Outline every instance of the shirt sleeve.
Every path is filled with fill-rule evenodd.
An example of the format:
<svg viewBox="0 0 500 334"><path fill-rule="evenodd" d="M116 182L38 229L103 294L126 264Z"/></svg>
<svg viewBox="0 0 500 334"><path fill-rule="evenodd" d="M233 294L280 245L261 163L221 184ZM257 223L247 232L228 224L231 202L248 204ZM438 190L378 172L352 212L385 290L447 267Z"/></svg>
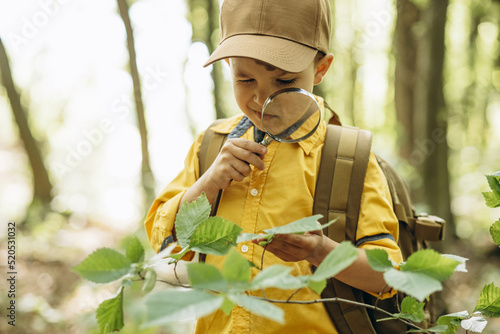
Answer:
<svg viewBox="0 0 500 334"><path fill-rule="evenodd" d="M399 222L393 210L393 204L386 178L376 159L375 155L371 153L368 164L362 196L356 238L356 246L365 249L372 249L376 248L385 250L388 254L389 258L398 264L403 261L401 251L397 243L399 236ZM392 296L395 292L394 290L383 295L382 298L386 298Z"/></svg>
<svg viewBox="0 0 500 334"><path fill-rule="evenodd" d="M182 198L187 190L194 184L199 177L199 162L198 155L203 134L200 134L192 145L185 159L184 168L176 177L160 194L153 203L149 211L145 221L145 228L152 247L156 252L160 251L163 242L168 238L173 241L173 234L175 218ZM177 248L174 252L178 251Z"/></svg>

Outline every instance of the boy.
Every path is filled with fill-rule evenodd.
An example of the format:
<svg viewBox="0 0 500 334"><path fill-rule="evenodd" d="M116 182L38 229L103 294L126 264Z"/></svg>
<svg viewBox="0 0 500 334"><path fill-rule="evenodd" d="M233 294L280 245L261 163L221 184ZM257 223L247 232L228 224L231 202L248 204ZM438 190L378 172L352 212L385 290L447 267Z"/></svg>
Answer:
<svg viewBox="0 0 500 334"><path fill-rule="evenodd" d="M289 87L297 87L312 92L313 86L320 83L331 65L334 56L329 51L330 27L329 5L327 0L286 1L282 0L224 0L220 18L221 42L204 66L223 59L229 64L233 78L234 94L238 105L244 115L225 120L211 129L218 132L230 135L211 167L200 178L198 156L202 135L196 139L187 156L184 169L167 187L153 204L145 224L153 248L157 251L175 238L174 220L178 209L183 202L191 202L204 192L212 204L221 188L223 190L217 214L238 224L248 233L260 233L265 229L286 224L312 214L315 188L326 128L322 122L313 135L305 140L294 144L273 142L267 147L258 144L263 134L260 113L264 101L275 91ZM367 169L361 205L357 235L360 257L352 266L338 274L336 278L352 286L375 294L383 293L385 298L393 294L386 286L381 273L373 271L367 262L363 248L384 248L396 263L403 261L397 244L398 232L397 223L385 178L372 154ZM198 320L195 333L337 333L322 303L306 305L278 304L284 309L286 323L282 325L249 313L241 307L236 307L228 317L221 310ZM302 235L280 235L267 246L264 267L276 264L292 266L294 275L308 275L337 244L319 231ZM254 263L259 263L264 249L251 242L239 244L241 254ZM277 289L266 289L266 298L286 300L291 292ZM293 296L293 300L313 300L321 297L309 289L303 289ZM205 261L220 267L224 261L223 257L208 255Z"/></svg>

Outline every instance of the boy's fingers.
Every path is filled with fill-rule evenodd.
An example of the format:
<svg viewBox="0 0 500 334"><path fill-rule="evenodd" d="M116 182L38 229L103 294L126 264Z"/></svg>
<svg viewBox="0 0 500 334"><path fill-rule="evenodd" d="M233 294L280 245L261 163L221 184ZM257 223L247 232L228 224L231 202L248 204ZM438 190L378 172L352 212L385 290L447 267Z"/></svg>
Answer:
<svg viewBox="0 0 500 334"><path fill-rule="evenodd" d="M257 168L262 170L266 167L262 160L261 155L263 155L267 152L267 148L264 146L254 142L247 140L238 138L236 139L231 139L227 147L231 155L244 162L253 165Z"/></svg>
<svg viewBox="0 0 500 334"><path fill-rule="evenodd" d="M252 165L261 170L264 170L265 168L265 164L260 156L253 153L251 153L248 151L246 151L245 156L242 160Z"/></svg>
<svg viewBox="0 0 500 334"><path fill-rule="evenodd" d="M285 242L281 242L275 239L270 243L268 244L266 250L286 261L296 261L305 258L304 251L300 248L290 243Z"/></svg>
<svg viewBox="0 0 500 334"><path fill-rule="evenodd" d="M230 141L236 146L246 150L260 155L262 154L266 154L267 152L267 147L255 142L248 140L240 138L234 138L234 139L227 140Z"/></svg>
<svg viewBox="0 0 500 334"><path fill-rule="evenodd" d="M234 172L230 174L234 175L233 179L237 181L242 181L245 177L249 175L251 171L251 169L248 164L240 160L236 160L238 161L234 161L232 167L234 171Z"/></svg>
<svg viewBox="0 0 500 334"><path fill-rule="evenodd" d="M292 234L281 234L277 235L273 242L276 240L278 242L274 245L277 247L297 250L307 250L315 246L314 245L315 239L312 239L310 236L291 233Z"/></svg>

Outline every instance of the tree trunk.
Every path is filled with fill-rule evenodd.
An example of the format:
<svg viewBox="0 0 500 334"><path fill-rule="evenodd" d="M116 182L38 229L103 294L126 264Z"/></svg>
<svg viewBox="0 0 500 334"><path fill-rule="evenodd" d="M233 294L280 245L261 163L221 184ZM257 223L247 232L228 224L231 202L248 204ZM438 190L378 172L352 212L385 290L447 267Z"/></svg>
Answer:
<svg viewBox="0 0 500 334"><path fill-rule="evenodd" d="M348 55L348 63L345 72L350 74L349 75L348 93L345 100L345 107L346 113L348 113L351 120L353 126L363 126L358 121L362 119L358 113L358 105L357 101L358 101L356 94L359 94L356 88L357 80L357 73L359 66L354 59L354 45L351 45L346 52Z"/></svg>
<svg viewBox="0 0 500 334"><path fill-rule="evenodd" d="M8 57L2 41L0 38L0 64L1 80L3 85L6 89L10 102L15 121L19 129L20 137L23 143L29 160L33 175L33 203L39 201L43 206L48 206L52 199L52 192L53 188L39 148L39 144L33 136L29 126L27 116L27 112L21 104L20 95L16 88L13 80Z"/></svg>
<svg viewBox="0 0 500 334"><path fill-rule="evenodd" d="M192 41L202 41L206 46L210 55L216 48L216 45L214 32L216 32L219 27L219 0L207 0L205 1L187 0L188 11L188 18L192 27ZM222 62L218 61L212 65L211 76L213 84L213 90L214 106L216 119L225 118L230 114L224 109L224 79L222 71ZM196 20L201 16L195 14L203 11L206 15L206 20Z"/></svg>
<svg viewBox="0 0 500 334"><path fill-rule="evenodd" d="M452 242L455 237L453 219L451 212L448 166L448 147L446 139L447 125L447 117L443 89L443 70L445 50L444 39L448 0L431 0L427 8L420 10L409 0L397 0L397 18L394 41L396 52L395 87L395 104L399 130L400 154L416 168L422 181L420 187L415 186L420 182L413 182L411 189L414 203L424 204L432 214L439 216L447 221L446 234L447 242ZM438 303L431 303L435 316L448 313L445 306ZM414 30L417 23L425 29L424 35L416 36ZM439 250L446 248L442 242L432 246ZM441 296L434 300L442 300Z"/></svg>
<svg viewBox="0 0 500 334"><path fill-rule="evenodd" d="M445 28L448 4L448 0L431 0L427 9L422 11L422 21L425 31L418 42L417 61L417 75L415 84L414 107L414 148L412 152L417 160L421 157L421 162L418 166L423 180L422 198L417 199L427 204L431 212L445 219L449 225L447 229L449 238L454 235L453 219L450 206L451 199L449 185L447 131L447 112L445 104L443 89L443 73L445 49Z"/></svg>
<svg viewBox="0 0 500 334"><path fill-rule="evenodd" d="M224 118L228 116L224 110L222 102L224 97L222 84L224 80L222 72L222 64L220 61L213 64L211 75L213 81L214 87L213 91L214 101L214 106L216 113L216 119ZM216 49L216 44L215 46L212 40L214 32L218 29L219 25L218 21L219 13L219 2L215 0L208 0L207 10L208 16L208 28L206 31L205 43L206 43L208 50L210 54Z"/></svg>
<svg viewBox="0 0 500 334"><path fill-rule="evenodd" d="M398 138L400 154L404 159L409 159L413 148L414 135L413 122L414 90L416 70L416 41L412 29L414 25L419 19L419 11L411 1L407 0L401 0L397 2L397 17L394 38L394 46L396 53L395 80L395 101L396 117L399 125L398 134Z"/></svg>
<svg viewBox="0 0 500 334"><path fill-rule="evenodd" d="M129 14L129 8L126 0L117 0L120 15L125 26L127 38L127 47L129 55L129 63L130 71L133 82L133 88L139 132L140 132L141 143L142 161L141 174L142 184L145 195L145 201L146 205L150 205L154 199L154 179L151 171L148 144L148 136L143 102L142 97L141 85L136 56L133 30Z"/></svg>
<svg viewBox="0 0 500 334"><path fill-rule="evenodd" d="M189 101L191 101L191 96L189 88L186 82L186 80L182 80L183 86L185 93L184 114L186 118L187 124L189 128L190 132L194 139L199 133L199 132L195 125L194 119L191 115L189 108ZM182 73L186 73L187 64L188 62L188 58L186 57L185 61L183 62Z"/></svg>
<svg viewBox="0 0 500 334"><path fill-rule="evenodd" d="M415 167L422 181L412 184L412 196L415 203L424 205L431 213L439 216L446 220L448 225L446 230L449 237L454 237L453 217L451 213L448 165L448 147L446 138L447 130L447 116L443 88L443 73L445 49L445 30L448 0L431 0L426 8L419 9L409 0L397 0L397 18L394 45L396 50L395 95L396 112L399 126L399 139L401 156L407 159L409 163ZM416 23L421 27L419 35L414 34Z"/></svg>

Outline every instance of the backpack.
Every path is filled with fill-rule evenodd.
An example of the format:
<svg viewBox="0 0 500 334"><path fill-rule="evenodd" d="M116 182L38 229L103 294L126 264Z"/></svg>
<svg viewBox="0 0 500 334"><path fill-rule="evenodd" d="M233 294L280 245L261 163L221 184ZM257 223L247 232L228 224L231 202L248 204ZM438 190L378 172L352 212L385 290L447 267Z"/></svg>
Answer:
<svg viewBox="0 0 500 334"><path fill-rule="evenodd" d="M371 150L371 132L352 127L328 124L316 186L313 214L323 214L322 224L337 218L337 222L324 230L324 234L338 242L346 240L356 243L356 232L361 199L366 171ZM393 202L393 209L399 222L399 239L398 243L405 261L413 252L430 247L427 242L443 240L445 221L438 217L426 215L416 215L412 205L406 184L390 165L380 157L376 156L378 163L386 177ZM375 310L340 302L323 303L339 334L390 333L406 333L409 328L400 320L376 321L388 317L384 314ZM399 306L404 296L400 291L391 298L380 300L369 294L341 282L331 277L321 296L325 298L338 297L376 306L392 313L399 313ZM217 156L228 136L214 132L210 128L222 120L218 120L206 130L201 143L199 155L200 167L200 176L208 169ZM432 294L425 306L426 320L419 325L425 327L436 320L432 310ZM216 213L221 191L212 206L212 216Z"/></svg>

